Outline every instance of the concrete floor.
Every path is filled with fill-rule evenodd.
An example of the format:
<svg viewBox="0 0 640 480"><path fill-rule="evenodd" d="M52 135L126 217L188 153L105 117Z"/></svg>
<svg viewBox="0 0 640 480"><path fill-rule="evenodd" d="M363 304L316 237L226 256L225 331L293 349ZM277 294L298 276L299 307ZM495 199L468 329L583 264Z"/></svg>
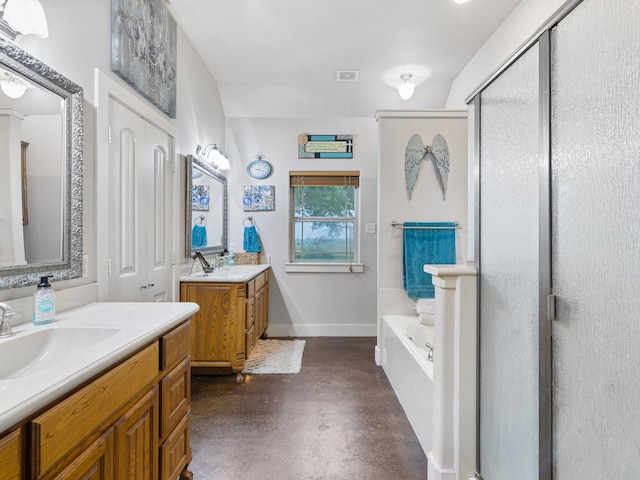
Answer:
<svg viewBox="0 0 640 480"><path fill-rule="evenodd" d="M235 384L235 376L193 376L192 383L191 438L193 458L190 468L196 480L422 480L427 478L427 460L381 367L376 366L374 360L375 338L329 337L307 338L300 373L289 375L247 375L244 385Z"/></svg>

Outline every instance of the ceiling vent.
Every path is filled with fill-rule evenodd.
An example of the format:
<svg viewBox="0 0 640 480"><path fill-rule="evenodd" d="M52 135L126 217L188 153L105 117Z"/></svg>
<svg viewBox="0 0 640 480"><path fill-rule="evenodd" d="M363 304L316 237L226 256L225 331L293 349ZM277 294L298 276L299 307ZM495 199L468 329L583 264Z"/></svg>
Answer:
<svg viewBox="0 0 640 480"><path fill-rule="evenodd" d="M340 82L353 82L358 81L359 77L359 70L337 70L336 80Z"/></svg>

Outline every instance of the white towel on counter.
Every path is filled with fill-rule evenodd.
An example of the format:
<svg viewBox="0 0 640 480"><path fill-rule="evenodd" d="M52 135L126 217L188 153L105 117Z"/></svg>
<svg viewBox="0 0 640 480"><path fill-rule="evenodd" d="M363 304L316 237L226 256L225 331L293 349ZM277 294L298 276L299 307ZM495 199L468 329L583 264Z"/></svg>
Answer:
<svg viewBox="0 0 640 480"><path fill-rule="evenodd" d="M434 326L435 324L435 314L424 313L420 313L418 316L419 320L420 323L426 325L430 326Z"/></svg>
<svg viewBox="0 0 640 480"><path fill-rule="evenodd" d="M416 312L419 314L425 313L426 314L435 314L435 299L418 299L416 302Z"/></svg>

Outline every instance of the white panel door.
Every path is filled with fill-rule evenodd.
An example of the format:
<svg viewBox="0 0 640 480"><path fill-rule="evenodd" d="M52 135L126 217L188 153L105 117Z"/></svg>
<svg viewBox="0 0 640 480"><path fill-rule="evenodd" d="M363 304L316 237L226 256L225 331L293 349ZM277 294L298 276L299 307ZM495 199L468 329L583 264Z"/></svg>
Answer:
<svg viewBox="0 0 640 480"><path fill-rule="evenodd" d="M150 123L146 123L145 170L148 177L143 180L147 186L146 193L141 210L146 217L140 221L145 227L146 236L143 251L146 251L147 275L147 293L149 300L158 301L166 301L171 300L170 290L172 286L173 271L172 258L172 209L173 205L172 172L172 162L169 154L171 138L168 134Z"/></svg>
<svg viewBox="0 0 640 480"><path fill-rule="evenodd" d="M169 299L173 273L171 232L172 216L172 172L169 153L172 140L170 136L115 100L110 99L109 112L111 135L109 154L109 244L109 301L163 301Z"/></svg>

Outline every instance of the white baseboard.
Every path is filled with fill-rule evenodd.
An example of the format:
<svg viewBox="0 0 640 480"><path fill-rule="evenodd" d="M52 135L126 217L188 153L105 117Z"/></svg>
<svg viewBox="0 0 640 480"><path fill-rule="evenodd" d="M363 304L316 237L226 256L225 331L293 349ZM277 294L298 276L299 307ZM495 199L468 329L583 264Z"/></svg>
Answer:
<svg viewBox="0 0 640 480"><path fill-rule="evenodd" d="M384 366L387 364L387 360L386 349L376 345L375 350L375 359L376 365L380 366Z"/></svg>
<svg viewBox="0 0 640 480"><path fill-rule="evenodd" d="M313 325L283 325L270 323L267 329L268 336L273 337L377 337L377 324L345 324L321 325L317 324Z"/></svg>

